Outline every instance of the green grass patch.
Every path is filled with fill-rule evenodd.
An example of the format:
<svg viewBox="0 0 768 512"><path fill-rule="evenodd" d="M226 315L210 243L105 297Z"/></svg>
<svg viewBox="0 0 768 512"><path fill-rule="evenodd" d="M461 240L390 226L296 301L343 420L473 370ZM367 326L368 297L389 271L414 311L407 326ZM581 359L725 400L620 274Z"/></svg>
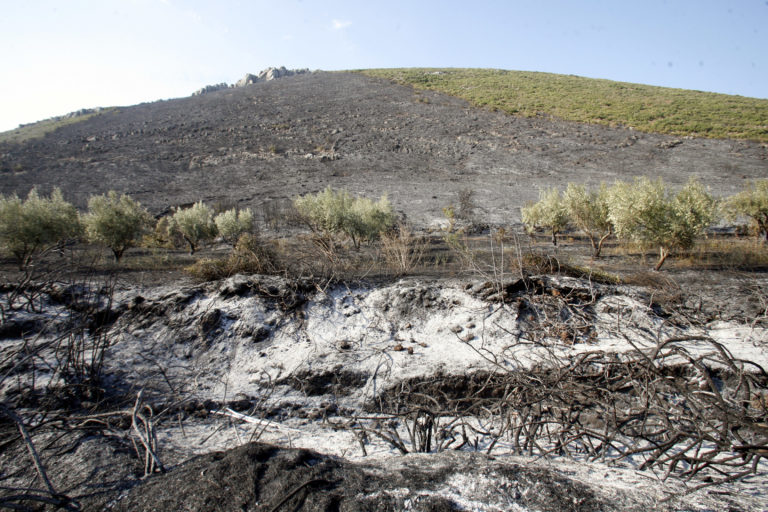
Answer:
<svg viewBox="0 0 768 512"><path fill-rule="evenodd" d="M88 113L68 118L50 119L24 125L15 129L4 132L0 132L0 143L20 143L29 140L43 137L47 134L54 131L59 128L81 122L98 115L108 112L113 109L102 109L97 112Z"/></svg>
<svg viewBox="0 0 768 512"><path fill-rule="evenodd" d="M628 127L645 132L697 137L743 139L768 142L768 100L697 91L668 88L548 73L479 69L453 69L409 68L356 70L368 76L387 79L419 89L431 90L462 98L476 106L527 117L550 116L576 122Z"/></svg>

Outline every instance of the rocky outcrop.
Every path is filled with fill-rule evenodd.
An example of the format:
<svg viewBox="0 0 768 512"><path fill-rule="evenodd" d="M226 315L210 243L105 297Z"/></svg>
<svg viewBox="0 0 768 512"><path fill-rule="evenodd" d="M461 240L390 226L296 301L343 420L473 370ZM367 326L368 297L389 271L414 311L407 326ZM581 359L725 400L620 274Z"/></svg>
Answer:
<svg viewBox="0 0 768 512"><path fill-rule="evenodd" d="M230 87L227 83L222 82L222 83L210 85L204 87L192 93L192 96L197 96L226 89Z"/></svg>
<svg viewBox="0 0 768 512"><path fill-rule="evenodd" d="M235 87L242 87L253 84L258 82L258 76L248 73L234 84Z"/></svg>
<svg viewBox="0 0 768 512"><path fill-rule="evenodd" d="M290 70L283 67L277 68L271 67L261 71L258 75L248 73L235 84L236 87L241 87L257 83L300 74L308 73L309 69L298 69Z"/></svg>
<svg viewBox="0 0 768 512"><path fill-rule="evenodd" d="M309 73L310 69L288 69L283 66L277 68L271 67L261 71L257 75L249 73L232 85L224 83L209 85L195 91L191 96L197 96L226 89L233 87L243 87L257 83L295 75Z"/></svg>

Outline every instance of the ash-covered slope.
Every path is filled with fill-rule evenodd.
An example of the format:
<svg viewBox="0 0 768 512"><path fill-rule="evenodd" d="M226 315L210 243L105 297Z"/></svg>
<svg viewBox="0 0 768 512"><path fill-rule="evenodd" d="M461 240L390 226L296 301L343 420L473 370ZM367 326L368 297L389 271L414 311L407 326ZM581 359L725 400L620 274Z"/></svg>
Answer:
<svg viewBox="0 0 768 512"><path fill-rule="evenodd" d="M84 208L88 195L114 189L131 194L155 212L197 200L234 202L255 208L331 185L374 197L386 193L397 208L422 225L441 215L441 208L456 200L456 191L471 188L488 221L504 223L519 219L519 206L537 197L539 188L573 181L593 183L642 175L661 175L673 183L682 183L695 173L717 193L728 194L740 188L743 180L764 176L768 149L758 143L695 139L682 140L620 129L563 122L544 118L526 119L475 109L456 98L401 86L357 74L317 72L184 98L109 110L24 144L0 144L0 192L25 194L31 186L61 186L67 198Z"/></svg>

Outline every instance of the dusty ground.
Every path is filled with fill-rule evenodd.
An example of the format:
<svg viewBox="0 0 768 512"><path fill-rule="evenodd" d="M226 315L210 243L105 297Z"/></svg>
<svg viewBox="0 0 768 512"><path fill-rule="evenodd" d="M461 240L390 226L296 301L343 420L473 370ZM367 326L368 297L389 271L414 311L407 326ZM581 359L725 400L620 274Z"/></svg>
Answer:
<svg viewBox="0 0 768 512"><path fill-rule="evenodd" d="M198 96L116 109L25 144L0 146L0 193L25 193L33 185L63 187L66 197L84 208L88 195L114 189L131 194L157 214L171 206L198 201L251 206L269 216L280 216L281 201L332 186L371 196L387 194L395 206L422 227L442 216L442 207L455 202L458 190L473 189L484 222L507 224L519 221L519 206L537 198L539 188L575 181L591 184L642 175L661 176L670 183L681 184L695 174L719 196L739 191L745 180L765 177L768 148L755 143L700 139L680 139L542 118L524 119L470 108L461 100L351 74L315 73Z"/></svg>

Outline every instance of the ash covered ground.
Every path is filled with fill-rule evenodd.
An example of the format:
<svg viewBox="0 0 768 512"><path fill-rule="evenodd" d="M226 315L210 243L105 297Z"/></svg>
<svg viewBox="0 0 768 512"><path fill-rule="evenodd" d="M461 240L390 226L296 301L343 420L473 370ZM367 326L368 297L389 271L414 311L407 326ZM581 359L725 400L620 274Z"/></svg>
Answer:
<svg viewBox="0 0 768 512"><path fill-rule="evenodd" d="M47 502L11 501L24 490L34 489L50 503L64 496L86 509L153 510L274 510L283 506L308 510L757 510L765 507L765 403L768 332L759 313L747 322L743 307L711 309L679 303L674 310L654 301L652 290L603 284L567 277L537 276L502 281L406 279L379 286L330 284L263 276L236 276L220 282L149 288L118 284L108 290L77 285L41 291L34 307L6 311L3 327L3 400L23 417L57 497L47 494L15 422L4 420L3 503L21 503L34 508ZM73 343L88 343L108 339L98 393L84 396L73 376L58 371ZM84 311L90 311L90 325L76 331Z"/></svg>

